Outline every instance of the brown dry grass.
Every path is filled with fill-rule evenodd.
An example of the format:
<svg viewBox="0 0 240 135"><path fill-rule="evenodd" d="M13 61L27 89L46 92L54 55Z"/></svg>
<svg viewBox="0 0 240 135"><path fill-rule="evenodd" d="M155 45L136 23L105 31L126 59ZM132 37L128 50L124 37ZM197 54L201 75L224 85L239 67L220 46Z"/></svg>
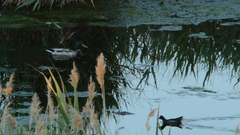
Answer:
<svg viewBox="0 0 240 135"><path fill-rule="evenodd" d="M33 121L35 121L36 127L35 129L37 133L38 133L42 132L40 131L42 124L38 122L42 122L37 120L39 120L39 115L42 109L41 107L40 109L40 103L41 103L39 99L39 98L36 93L35 93L32 99L32 102L30 106L30 119L29 128L32 128L33 124Z"/></svg>
<svg viewBox="0 0 240 135"><path fill-rule="evenodd" d="M83 120L82 115L80 115L78 111L74 108L71 106L69 106L71 114L72 120L72 125L74 129L77 129L77 132L81 130L82 131L84 132L83 124Z"/></svg>
<svg viewBox="0 0 240 135"><path fill-rule="evenodd" d="M3 89L2 90L2 85L0 83L0 99L2 97L2 93Z"/></svg>
<svg viewBox="0 0 240 135"><path fill-rule="evenodd" d="M90 117L90 121L87 126L89 132L90 131L94 128L92 135L93 134L95 133L93 132L99 133L99 130L98 125L99 127L98 116L96 112L95 114L95 109L93 100L96 93L95 88L95 84L92 80L92 77L90 77L90 79L88 87L88 94L89 96L85 105L83 108L83 113L89 115Z"/></svg>
<svg viewBox="0 0 240 135"><path fill-rule="evenodd" d="M12 73L9 80L6 85L7 87L4 89L3 90L5 95L8 96L10 93L11 95L11 93L13 89L13 84L15 73Z"/></svg>
<svg viewBox="0 0 240 135"><path fill-rule="evenodd" d="M97 59L97 66L95 68L96 70L97 80L99 83L101 87L101 89L104 85L104 77L106 65L104 59L104 55L101 53L99 57Z"/></svg>
<svg viewBox="0 0 240 135"><path fill-rule="evenodd" d="M80 76L78 72L74 61L73 63L73 69L71 70L71 74L69 75L70 79L69 77L69 82L73 87L77 87L77 86L79 79Z"/></svg>
<svg viewBox="0 0 240 135"><path fill-rule="evenodd" d="M145 124L147 131L147 133L149 133L151 126L150 128L149 122L150 118L154 116L155 112L158 108L156 108L152 110L151 109L150 113L149 113L146 121ZM142 127L142 130L140 134L142 133L143 129Z"/></svg>
<svg viewBox="0 0 240 135"><path fill-rule="evenodd" d="M16 118L15 118L9 113L8 112L8 106L10 105L6 105L4 109L4 111L2 115L1 126L2 131L4 132L6 126L7 132L6 130L7 134L14 134L12 133L13 129L17 128L18 126Z"/></svg>
<svg viewBox="0 0 240 135"><path fill-rule="evenodd" d="M50 87L48 86L50 85L47 85L48 95L47 93L48 105L48 109L50 124L52 128L52 125L55 118L55 113L56 109L55 111L54 106L53 99L51 97L51 93L52 91ZM50 84L52 84L52 78L51 77L47 80L49 80Z"/></svg>
<svg viewBox="0 0 240 135"><path fill-rule="evenodd" d="M118 128L115 132L115 135L119 135L119 131L125 128L123 127Z"/></svg>
<svg viewBox="0 0 240 135"><path fill-rule="evenodd" d="M106 107L105 94L104 79L106 64L104 60L104 56L102 52L99 57L97 59L97 66L95 67L96 71L97 80L101 87L102 93L103 106L104 120L104 124L105 134L107 134L106 118Z"/></svg>
<svg viewBox="0 0 240 135"><path fill-rule="evenodd" d="M17 123L16 117L15 119L11 114L7 113L6 117L6 121L7 127L10 127L7 129L13 129L17 128L18 124Z"/></svg>

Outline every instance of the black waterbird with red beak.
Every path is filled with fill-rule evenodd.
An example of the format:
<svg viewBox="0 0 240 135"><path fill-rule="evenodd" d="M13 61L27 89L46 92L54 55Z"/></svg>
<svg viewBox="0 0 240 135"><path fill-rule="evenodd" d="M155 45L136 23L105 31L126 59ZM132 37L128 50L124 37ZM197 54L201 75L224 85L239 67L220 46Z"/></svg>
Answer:
<svg viewBox="0 0 240 135"><path fill-rule="evenodd" d="M169 119L165 119L162 115L157 119L161 119L163 122L162 126L160 127L162 131L166 126L177 127L182 128L182 122L183 116L177 118Z"/></svg>

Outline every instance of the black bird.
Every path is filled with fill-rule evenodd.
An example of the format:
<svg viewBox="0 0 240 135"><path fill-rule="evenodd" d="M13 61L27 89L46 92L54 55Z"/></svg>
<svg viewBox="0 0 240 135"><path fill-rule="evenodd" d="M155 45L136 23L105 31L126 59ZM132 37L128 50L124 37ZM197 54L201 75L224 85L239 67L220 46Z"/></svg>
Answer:
<svg viewBox="0 0 240 135"><path fill-rule="evenodd" d="M160 119L164 122L163 123L161 127L160 127L162 131L166 126L177 127L182 128L182 122L183 116L177 118L169 119L165 119L162 115L158 118Z"/></svg>

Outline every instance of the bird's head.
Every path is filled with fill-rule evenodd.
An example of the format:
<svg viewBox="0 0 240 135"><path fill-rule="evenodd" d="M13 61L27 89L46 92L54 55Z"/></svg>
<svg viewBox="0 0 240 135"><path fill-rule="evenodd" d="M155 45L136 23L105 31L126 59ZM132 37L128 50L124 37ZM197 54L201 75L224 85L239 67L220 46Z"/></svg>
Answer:
<svg viewBox="0 0 240 135"><path fill-rule="evenodd" d="M75 44L75 50L78 50L82 48L80 47L89 48L85 45L84 45L82 41L76 41Z"/></svg>
<svg viewBox="0 0 240 135"><path fill-rule="evenodd" d="M162 115L157 119L166 120Z"/></svg>

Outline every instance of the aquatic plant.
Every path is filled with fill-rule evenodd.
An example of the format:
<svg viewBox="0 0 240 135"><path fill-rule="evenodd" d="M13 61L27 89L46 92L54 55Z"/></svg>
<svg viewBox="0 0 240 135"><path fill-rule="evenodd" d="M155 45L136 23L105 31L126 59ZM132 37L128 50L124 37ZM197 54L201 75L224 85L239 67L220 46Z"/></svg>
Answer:
<svg viewBox="0 0 240 135"><path fill-rule="evenodd" d="M18 134L30 134L28 135L37 134L52 134L50 135L61 134L106 134L106 130L101 131L97 113L95 112L94 99L96 93L95 88L95 84L92 79L92 77L90 77L88 88L88 98L86 103L82 110L81 115L79 112L79 107L77 91L77 86L80 76L77 70L75 63L73 63L73 68L69 77L71 78L67 81L74 87L74 100L73 104L68 96L67 91L64 86L63 81L60 76L62 89L60 86L55 77L49 68L50 77L48 79L43 72L39 71L44 77L47 84L47 95L48 101L47 108L44 115L42 108L40 106L41 103L37 94L35 93L32 99L32 102L30 106L30 110L29 114L30 120L28 124L28 129L21 127L21 129L14 132ZM17 128L17 120L12 115L8 113L8 108L9 104L7 104L4 109L4 112L2 116L0 131L1 134L14 134L13 129ZM103 54L101 54L98 60L99 65L96 67L97 71L98 78L104 79L105 68L106 66ZM4 91L5 96L10 96L13 89L14 72L7 83L7 87L3 90L1 86L1 92ZM105 98L104 84L104 80L101 80L100 83L102 89L102 97ZM53 93L57 101L58 106L55 106L52 98L50 93ZM106 121L103 122L106 124ZM105 101L105 99L102 100Z"/></svg>
<svg viewBox="0 0 240 135"><path fill-rule="evenodd" d="M103 106L104 120L104 126L105 132L107 132L106 121L106 107L105 94L104 79L105 69L106 65L105 63L103 54L101 53L99 57L97 59L97 63L96 70L97 80L101 87L102 93Z"/></svg>
<svg viewBox="0 0 240 135"><path fill-rule="evenodd" d="M80 76L77 70L75 63L73 63L73 68L70 75L69 74L70 79L68 81L72 86L74 90L74 99L72 103L59 72L58 72L61 83L61 87L50 69L49 68L50 77L48 78L42 71L37 71L42 74L47 84L47 97L48 101L45 113L40 106L41 103L36 92L32 98L29 115L30 120L27 127L22 126L18 127L17 120L8 112L8 108L10 104L10 102L5 105L1 121L0 134L4 134L13 135L13 134L24 135L43 134L56 135L63 134L76 135L80 134L89 135L95 134L104 135L108 134L107 128L106 107L105 94L104 79L106 67L106 63L104 59L104 55L101 53L99 57L97 58L96 75L97 80L100 85L102 92L103 108L104 118L102 122L104 125L104 130L101 129L100 125L100 121L98 115L95 111L94 98L96 94L95 87L95 83L92 78L92 76L90 77L88 87L88 98L85 104L82 109L82 113L79 113L79 108L77 88ZM0 86L0 92L4 91L4 95L10 97L13 89L14 72L7 83L7 87L8 91L3 89ZM146 121L145 125L148 133L150 129L149 119L154 116L156 109L153 109L149 114ZM52 92L57 101L57 107L54 103L52 97ZM118 131L125 128L121 127L116 130L115 135L119 134Z"/></svg>

